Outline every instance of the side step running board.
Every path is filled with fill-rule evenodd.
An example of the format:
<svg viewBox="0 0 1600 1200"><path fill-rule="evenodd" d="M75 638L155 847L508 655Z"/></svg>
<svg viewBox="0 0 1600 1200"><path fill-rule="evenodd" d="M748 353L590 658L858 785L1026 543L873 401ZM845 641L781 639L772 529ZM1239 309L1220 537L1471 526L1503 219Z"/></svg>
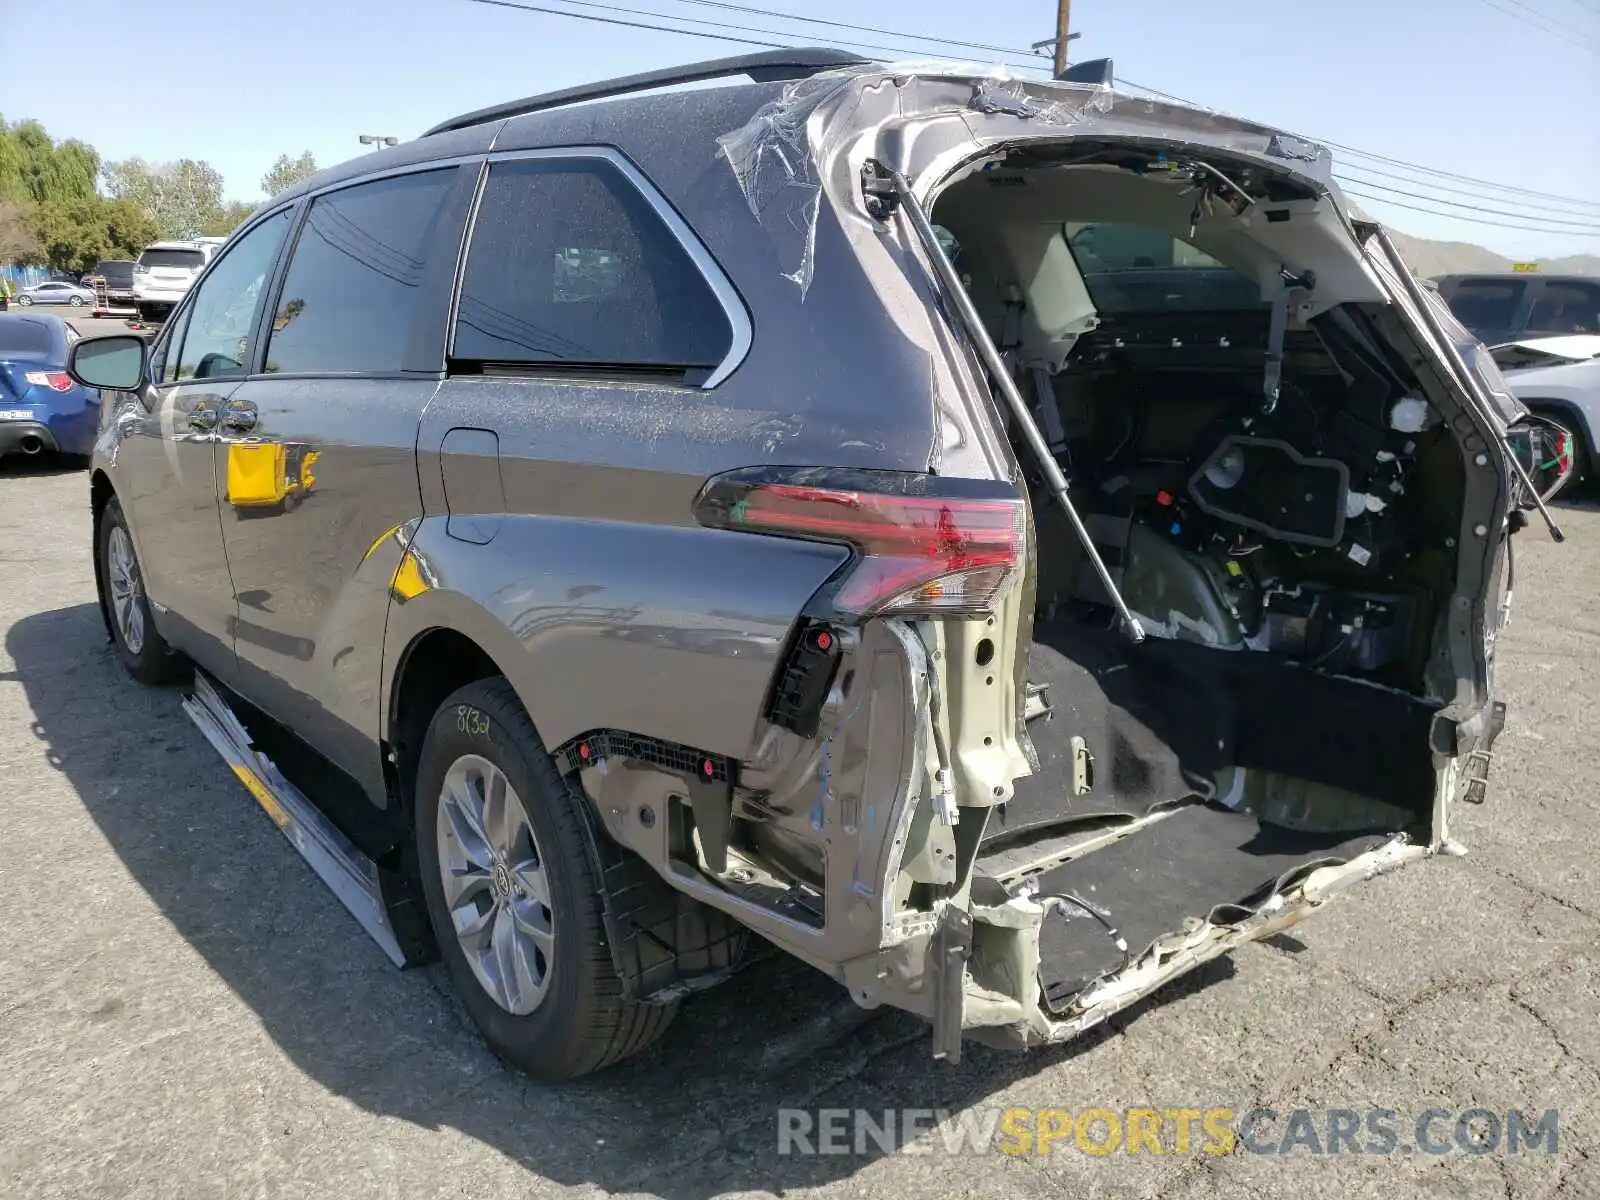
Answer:
<svg viewBox="0 0 1600 1200"><path fill-rule="evenodd" d="M249 735L210 680L197 669L194 693L183 701L184 709L263 809L310 866L398 968L407 961L389 921L380 891L376 865L356 848L302 793L286 780L270 760L254 748Z"/></svg>

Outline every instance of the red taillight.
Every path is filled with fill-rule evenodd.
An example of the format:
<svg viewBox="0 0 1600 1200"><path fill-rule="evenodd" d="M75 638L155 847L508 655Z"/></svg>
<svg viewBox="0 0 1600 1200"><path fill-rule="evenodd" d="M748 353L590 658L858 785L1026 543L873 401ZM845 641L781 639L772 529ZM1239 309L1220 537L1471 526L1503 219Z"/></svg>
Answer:
<svg viewBox="0 0 1600 1200"><path fill-rule="evenodd" d="M729 477L714 481L702 501L701 520L718 527L841 542L855 549L858 556L832 597L833 607L845 615L987 615L1023 565L1026 512L1022 499L1014 494L981 496L926 494L929 486L944 482L923 477L886 476L884 492L858 487L758 480L744 481ZM908 478L918 480L914 495L902 486ZM967 485L955 481L951 491L965 490Z"/></svg>
<svg viewBox="0 0 1600 1200"><path fill-rule="evenodd" d="M65 392L70 390L74 385L73 381L68 373L55 371L35 371L25 373L25 379L29 384L46 386L57 392Z"/></svg>

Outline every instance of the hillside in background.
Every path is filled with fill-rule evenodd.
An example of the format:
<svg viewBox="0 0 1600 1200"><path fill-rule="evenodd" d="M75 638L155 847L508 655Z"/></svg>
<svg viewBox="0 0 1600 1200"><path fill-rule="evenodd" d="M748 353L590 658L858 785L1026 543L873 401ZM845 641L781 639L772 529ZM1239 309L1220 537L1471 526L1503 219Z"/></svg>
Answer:
<svg viewBox="0 0 1600 1200"><path fill-rule="evenodd" d="M1394 241L1402 256L1418 275L1427 278L1454 273L1505 271L1512 269L1513 260L1474 244L1417 238L1391 231ZM1541 272L1587 274L1600 276L1600 255L1585 254L1538 260Z"/></svg>

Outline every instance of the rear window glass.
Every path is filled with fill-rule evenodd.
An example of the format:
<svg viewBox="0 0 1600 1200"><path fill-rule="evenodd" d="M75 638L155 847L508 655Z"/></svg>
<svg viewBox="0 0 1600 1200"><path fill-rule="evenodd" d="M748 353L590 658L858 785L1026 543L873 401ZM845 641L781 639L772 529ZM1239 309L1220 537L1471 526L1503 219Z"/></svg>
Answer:
<svg viewBox="0 0 1600 1200"><path fill-rule="evenodd" d="M0 316L0 354L40 354L49 352L55 345L54 337L49 328L41 321L24 318L6 319Z"/></svg>
<svg viewBox="0 0 1600 1200"><path fill-rule="evenodd" d="M712 368L726 356L733 338L729 321L710 284L639 190L613 166L606 162L538 160L495 164L486 184L469 251L453 348L456 359L507 364L561 363L639 368Z"/></svg>
<svg viewBox="0 0 1600 1200"><path fill-rule="evenodd" d="M96 276L102 276L108 279L126 278L131 277L135 263L129 261L99 262L90 272L91 277Z"/></svg>
<svg viewBox="0 0 1600 1200"><path fill-rule="evenodd" d="M1268 308L1257 283L1190 244L1157 228L1118 224L1073 222L1063 226L1063 233L1096 311L1106 314L1188 311L1232 311Z"/></svg>
<svg viewBox="0 0 1600 1200"><path fill-rule="evenodd" d="M1463 324L1472 329L1506 329L1511 327L1527 286L1523 281L1480 280L1464 279L1456 285L1448 300L1449 308Z"/></svg>
<svg viewBox="0 0 1600 1200"><path fill-rule="evenodd" d="M204 265L205 256L198 250L160 249L145 250L140 256L139 262L143 266L153 268L180 268L197 269Z"/></svg>

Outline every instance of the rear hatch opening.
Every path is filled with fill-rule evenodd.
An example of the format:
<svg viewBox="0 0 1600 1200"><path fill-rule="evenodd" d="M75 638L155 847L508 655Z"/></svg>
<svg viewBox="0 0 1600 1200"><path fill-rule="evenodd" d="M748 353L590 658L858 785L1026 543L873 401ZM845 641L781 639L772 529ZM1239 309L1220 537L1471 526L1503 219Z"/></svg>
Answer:
<svg viewBox="0 0 1600 1200"><path fill-rule="evenodd" d="M1473 685L1474 666L1445 635L1462 594L1458 544L1468 515L1468 452L1441 413L1460 412L1404 323L1333 203L1305 184L1222 156L1077 140L999 152L948 179L928 213L942 247L1067 482L1093 554L1028 446L1033 434L1000 405L1035 520L1025 680L1015 680L1037 766L1002 803L967 795L962 804L990 806L968 881L974 920L965 1026L1030 1024L1038 1036L1056 1036L1115 991L1137 998L1178 958L1206 957L1303 915L1307 880L1338 881L1442 847L1446 803L1457 782L1454 746L1438 745L1437 716ZM1134 641L1119 614L1136 617L1143 641ZM1040 1007L1030 1012L1028 980L1037 977Z"/></svg>

